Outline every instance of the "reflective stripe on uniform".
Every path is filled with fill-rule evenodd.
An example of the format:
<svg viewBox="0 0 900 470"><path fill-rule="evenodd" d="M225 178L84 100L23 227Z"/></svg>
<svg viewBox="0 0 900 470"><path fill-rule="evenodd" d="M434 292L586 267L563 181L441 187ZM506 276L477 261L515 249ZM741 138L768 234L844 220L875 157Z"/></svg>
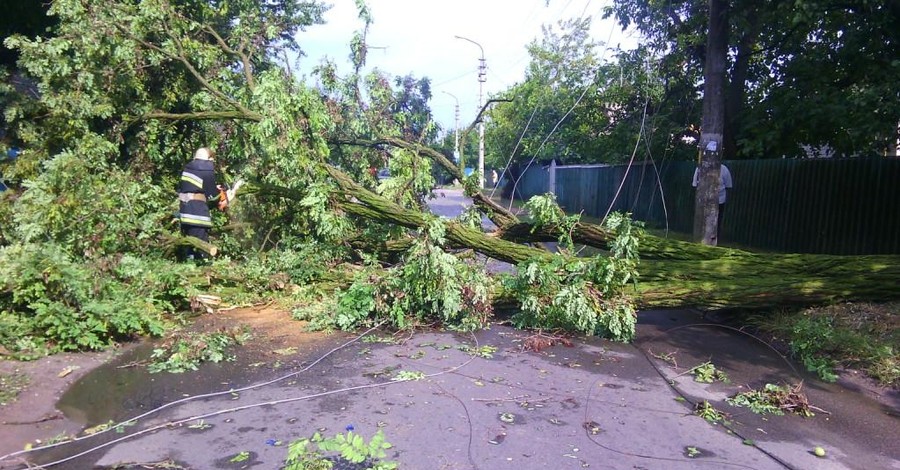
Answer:
<svg viewBox="0 0 900 470"><path fill-rule="evenodd" d="M207 216L196 215L192 214L180 213L180 222L186 224L198 226L211 227L212 223L211 218Z"/></svg>
<svg viewBox="0 0 900 470"><path fill-rule="evenodd" d="M195 186L199 189L203 189L203 181L201 177L187 171L183 171L181 177L181 181L186 182Z"/></svg>
<svg viewBox="0 0 900 470"><path fill-rule="evenodd" d="M179 202L200 201L207 201L206 195L201 193L179 193Z"/></svg>

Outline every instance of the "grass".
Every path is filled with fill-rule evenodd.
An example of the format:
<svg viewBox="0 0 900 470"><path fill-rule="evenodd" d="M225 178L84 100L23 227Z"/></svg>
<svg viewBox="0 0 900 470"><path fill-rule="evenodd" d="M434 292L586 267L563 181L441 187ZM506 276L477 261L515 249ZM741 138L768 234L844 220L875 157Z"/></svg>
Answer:
<svg viewBox="0 0 900 470"><path fill-rule="evenodd" d="M23 373L17 371L10 373L0 373L0 406L5 406L15 401L21 391L25 389L29 382L29 377Z"/></svg>
<svg viewBox="0 0 900 470"><path fill-rule="evenodd" d="M792 353L809 370L818 374L823 380L832 381L837 379L836 368L855 368L863 371L882 386L900 388L900 302L883 304L861 303L847 303L824 307L811 308L799 311L778 311L750 318L751 323L789 345Z"/></svg>

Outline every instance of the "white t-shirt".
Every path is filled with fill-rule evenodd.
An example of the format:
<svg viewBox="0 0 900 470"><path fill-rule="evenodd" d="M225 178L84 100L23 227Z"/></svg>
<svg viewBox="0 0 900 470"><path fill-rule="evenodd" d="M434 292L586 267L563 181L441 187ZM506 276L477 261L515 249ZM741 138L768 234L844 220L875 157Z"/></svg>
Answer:
<svg viewBox="0 0 900 470"><path fill-rule="evenodd" d="M722 163L721 168L719 182L719 204L724 204L726 201L726 189L729 189L733 187L732 177L729 168ZM692 185L696 188L698 186L699 168L695 168Z"/></svg>

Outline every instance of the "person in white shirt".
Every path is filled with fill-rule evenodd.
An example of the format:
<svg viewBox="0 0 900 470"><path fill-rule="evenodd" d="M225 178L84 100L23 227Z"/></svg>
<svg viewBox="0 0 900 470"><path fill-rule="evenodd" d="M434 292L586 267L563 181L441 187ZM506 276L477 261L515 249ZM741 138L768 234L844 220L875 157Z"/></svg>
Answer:
<svg viewBox="0 0 900 470"><path fill-rule="evenodd" d="M722 220L722 216L727 198L727 190L733 188L733 183L732 176L729 169L725 164L721 164L721 169L719 179L719 190L718 194L719 198L719 206L717 222L717 232L721 232ZM696 188L698 186L699 172L699 166L694 172L692 185Z"/></svg>

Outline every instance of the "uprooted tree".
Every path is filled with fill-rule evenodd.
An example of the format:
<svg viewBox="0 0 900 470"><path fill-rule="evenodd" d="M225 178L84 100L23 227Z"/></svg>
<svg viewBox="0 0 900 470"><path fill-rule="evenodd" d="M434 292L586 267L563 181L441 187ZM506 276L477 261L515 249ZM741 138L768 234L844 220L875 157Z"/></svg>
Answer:
<svg viewBox="0 0 900 470"><path fill-rule="evenodd" d="M625 216L615 216L596 226L564 214L549 195L528 202L528 222L486 197L446 157L423 143L430 131L421 109L415 114L397 104L403 98L379 72L362 76L369 11L359 2L363 29L351 42L354 71L342 77L330 62L317 68L318 88L312 88L293 76L283 57L300 49L293 39L298 31L321 21L321 4L288 0L274 2L154 0L145 2L57 0L52 8L60 23L50 38L12 37L6 43L21 52L20 66L40 84L40 100L13 100L6 114L28 148L8 174L23 181L22 190L4 200L0 214L4 222L0 269L5 288L0 298L0 344L25 350L21 339L47 338L56 348L101 347L112 338L161 330L166 313L204 282L280 283L285 274L292 283L318 286L324 307L303 301L298 314L332 327L350 328L382 317L397 326L436 321L469 329L485 323L497 302L514 302L518 325L570 329L626 340L633 335L636 307L765 307L853 300L881 300L900 297L900 256L856 257L760 254L665 240L645 234ZM184 161L201 144L219 149L219 170L226 178L247 180L228 216L217 216L218 245L226 256L206 272L169 262L171 245L181 243L172 220L175 180ZM427 212L425 202L433 193L435 167L462 181L475 205L458 219L441 219ZM517 273L496 281L485 272L485 257L517 265ZM593 257L576 257L572 248L579 243L600 249ZM231 279L223 263L244 267L244 277ZM390 167L390 179L378 181L371 168ZM480 226L485 215L499 228L486 234ZM541 242L557 242L559 251L547 251ZM309 312L326 311L325 320Z"/></svg>

